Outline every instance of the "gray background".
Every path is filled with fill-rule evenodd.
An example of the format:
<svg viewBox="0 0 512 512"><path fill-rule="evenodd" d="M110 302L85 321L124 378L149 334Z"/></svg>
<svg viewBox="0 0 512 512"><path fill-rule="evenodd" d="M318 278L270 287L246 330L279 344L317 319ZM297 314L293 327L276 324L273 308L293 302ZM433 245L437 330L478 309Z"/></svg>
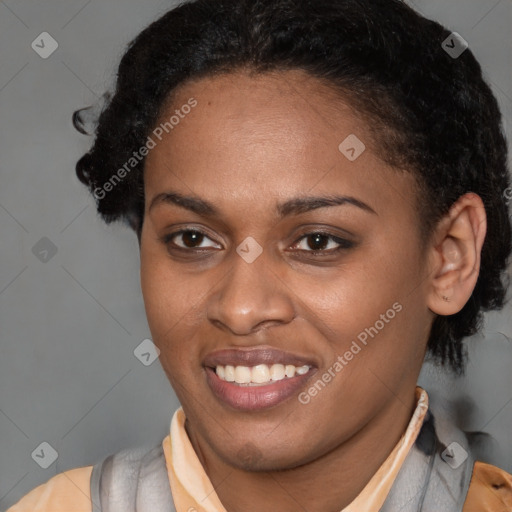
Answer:
<svg viewBox="0 0 512 512"><path fill-rule="evenodd" d="M112 83L116 65L126 44L150 22L176 3L153 0L79 0L55 1L4 0L0 2L0 462L0 510L5 510L30 490L66 469L93 464L104 456L130 446L157 443L168 433L170 419L178 403L158 362L146 367L132 353L144 338L150 338L140 292L138 247L135 235L121 224L105 226L96 215L93 202L75 176L74 165L92 141L72 129L71 112L96 100ZM450 398L461 403L470 395L475 403L466 405L461 418L469 430L486 430L497 439L488 452L491 461L512 472L512 373L510 369L512 324L509 305L504 311L488 315L483 334L469 341L472 358L466 379L451 379L426 366L420 381L430 388L450 389ZM512 0L418 0L413 3L421 12L463 35L481 63L503 110L509 139L512 131L512 45L510 37L512 22ZM58 41L59 47L48 59L42 59L30 45L45 30ZM43 442L48 442L58 451L58 459L46 469L39 467L30 455ZM31 250L43 236L49 238L58 251L45 264Z"/></svg>

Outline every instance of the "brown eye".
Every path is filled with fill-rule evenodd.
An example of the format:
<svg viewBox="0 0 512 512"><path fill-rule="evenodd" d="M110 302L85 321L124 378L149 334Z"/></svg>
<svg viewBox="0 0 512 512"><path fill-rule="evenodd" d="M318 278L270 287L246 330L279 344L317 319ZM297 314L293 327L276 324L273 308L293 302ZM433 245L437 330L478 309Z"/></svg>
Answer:
<svg viewBox="0 0 512 512"><path fill-rule="evenodd" d="M162 240L164 244L173 246L180 249L195 249L207 247L213 247L211 246L201 246L202 242L206 240L211 240L206 234L200 231L196 230L181 230L164 236ZM181 244L174 242L174 238L179 241L181 238Z"/></svg>
<svg viewBox="0 0 512 512"><path fill-rule="evenodd" d="M201 233L194 231L186 231L181 234L181 238L185 246L190 248L196 246L196 244L200 244L204 237L205 236Z"/></svg>
<svg viewBox="0 0 512 512"><path fill-rule="evenodd" d="M354 243L348 240L337 237L328 233L315 232L305 234L294 244L293 248L297 248L301 251L315 253L325 253L330 254L353 247ZM302 240L304 242L297 243Z"/></svg>
<svg viewBox="0 0 512 512"><path fill-rule="evenodd" d="M306 237L307 246L313 250L319 250L324 249L328 244L329 236L325 235L319 233L317 234L311 234Z"/></svg>

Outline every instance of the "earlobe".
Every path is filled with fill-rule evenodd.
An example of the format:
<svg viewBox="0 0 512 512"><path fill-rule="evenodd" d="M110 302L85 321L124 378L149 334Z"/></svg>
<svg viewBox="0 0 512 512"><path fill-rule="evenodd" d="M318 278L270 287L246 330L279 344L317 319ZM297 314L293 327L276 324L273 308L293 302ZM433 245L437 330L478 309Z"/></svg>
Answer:
<svg viewBox="0 0 512 512"><path fill-rule="evenodd" d="M435 264L431 279L431 285L427 300L427 305L432 312L441 315L450 315L458 313L464 306L471 296L477 281L480 268L480 257L486 231L486 217L484 205L480 197L472 192L463 196L453 205L445 218L439 223L436 243L432 248Z"/></svg>

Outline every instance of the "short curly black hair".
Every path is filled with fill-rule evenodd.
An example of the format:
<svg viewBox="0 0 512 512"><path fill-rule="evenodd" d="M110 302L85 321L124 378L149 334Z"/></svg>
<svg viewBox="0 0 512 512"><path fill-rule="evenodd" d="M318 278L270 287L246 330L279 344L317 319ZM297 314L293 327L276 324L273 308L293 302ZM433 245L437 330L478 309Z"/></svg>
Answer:
<svg viewBox="0 0 512 512"><path fill-rule="evenodd" d="M127 221L140 239L144 213L143 158L105 193L104 185L146 142L173 91L190 80L248 69L255 73L295 69L303 70L348 98L353 108L364 116L376 141L382 160L398 169L410 169L418 184L418 208L422 215L424 235L428 236L441 218L461 195L471 191L483 199L488 220L488 229L482 252L480 274L471 298L459 313L434 319L427 348L434 360L460 374L464 372L465 358L463 338L477 332L482 322L482 312L503 307L506 293L505 272L511 248L511 228L506 197L510 190L506 144L498 102L483 77L481 67L469 48L460 55L449 54L443 44L455 47L452 33L438 23L424 18L400 0L196 0L179 4L144 29L130 44L120 62L115 88L96 121L94 145L76 164L77 176L95 196L98 212L107 223L117 220ZM76 111L73 120L76 128L85 133L84 118L87 108Z"/></svg>

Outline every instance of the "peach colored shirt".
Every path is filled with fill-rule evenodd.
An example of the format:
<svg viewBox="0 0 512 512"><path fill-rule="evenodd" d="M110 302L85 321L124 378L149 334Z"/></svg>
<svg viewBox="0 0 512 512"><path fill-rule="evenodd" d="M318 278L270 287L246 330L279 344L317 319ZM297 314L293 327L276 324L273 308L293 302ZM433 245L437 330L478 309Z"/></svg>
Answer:
<svg viewBox="0 0 512 512"><path fill-rule="evenodd" d="M185 416L181 406L173 415L169 435L165 437L162 443L169 480L177 512L186 512L193 507L197 512L226 512L194 450L184 427ZM87 466L60 473L28 493L6 512L93 512L90 497L90 479L93 466ZM414 443L423 423L428 406L428 394L418 386L416 390L417 405L406 431L388 457L354 501L340 512L378 512L385 500L400 468L407 454ZM512 512L512 475L492 465L476 462L463 512Z"/></svg>

